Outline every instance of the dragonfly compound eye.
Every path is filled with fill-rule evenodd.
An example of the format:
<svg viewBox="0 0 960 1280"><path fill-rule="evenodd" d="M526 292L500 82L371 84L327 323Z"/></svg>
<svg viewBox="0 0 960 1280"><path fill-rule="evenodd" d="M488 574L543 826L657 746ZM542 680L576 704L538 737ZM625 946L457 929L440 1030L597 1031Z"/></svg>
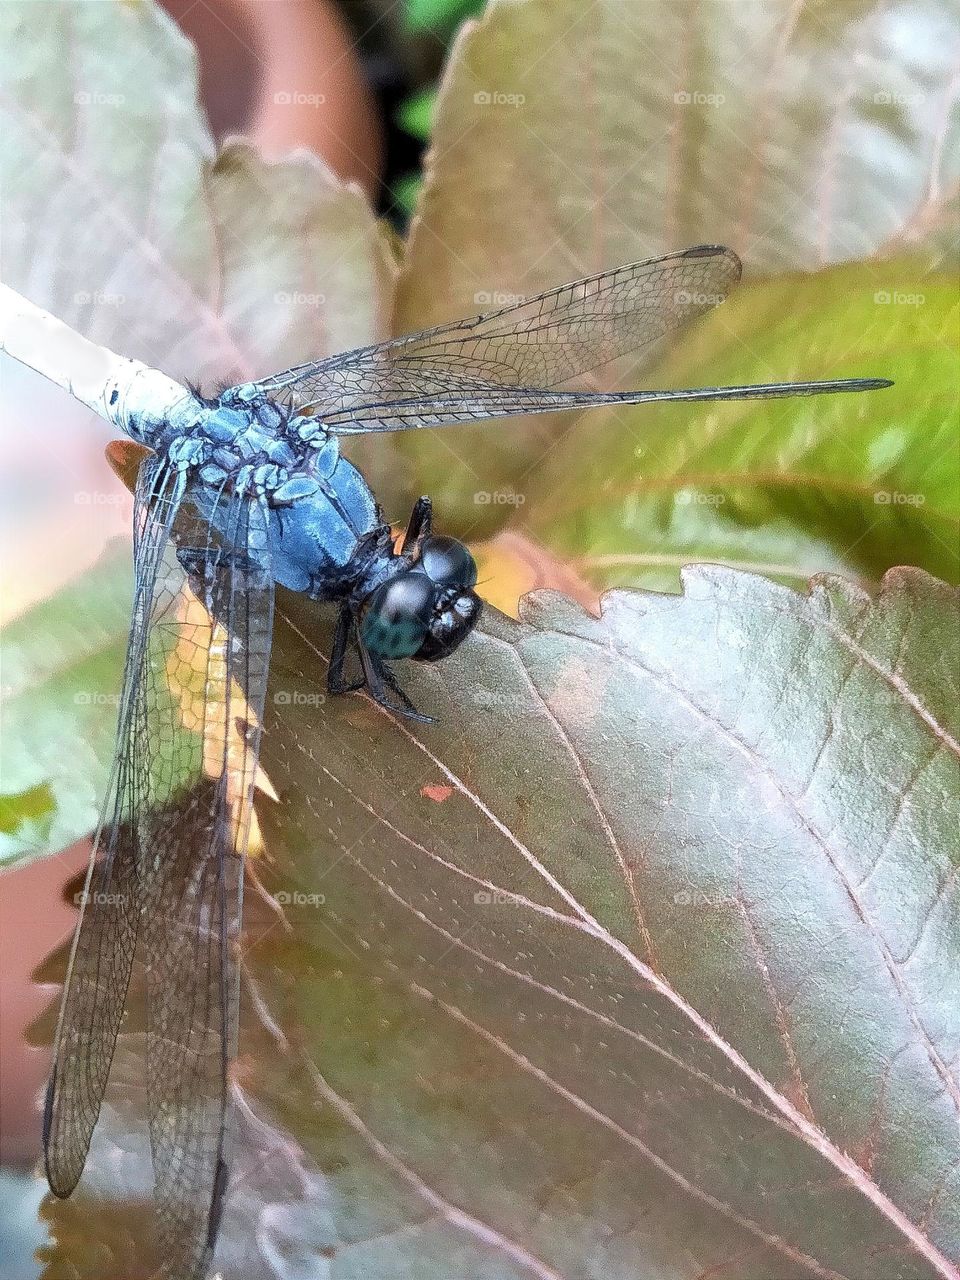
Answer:
<svg viewBox="0 0 960 1280"><path fill-rule="evenodd" d="M413 656L419 661L437 661L449 655L471 633L479 618L483 603L472 590L458 591L454 586L440 590L436 598L433 617L430 623L428 633L422 645Z"/></svg>
<svg viewBox="0 0 960 1280"><path fill-rule="evenodd" d="M435 584L455 586L464 590L475 586L477 579L477 568L471 553L462 543L449 536L429 536L423 543L418 566Z"/></svg>
<svg viewBox="0 0 960 1280"><path fill-rule="evenodd" d="M364 603L360 619L360 637L365 646L371 651L386 659L410 657L417 653L427 636L434 609L437 587L431 580L421 572L407 572L400 574L377 588Z"/></svg>

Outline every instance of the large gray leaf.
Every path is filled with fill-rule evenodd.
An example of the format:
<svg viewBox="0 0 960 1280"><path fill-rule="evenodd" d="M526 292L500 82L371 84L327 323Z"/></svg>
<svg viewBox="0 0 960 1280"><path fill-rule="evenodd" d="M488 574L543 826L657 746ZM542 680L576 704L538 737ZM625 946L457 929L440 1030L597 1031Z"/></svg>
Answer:
<svg viewBox="0 0 960 1280"><path fill-rule="evenodd" d="M892 243L908 241L945 212L960 173L956 109L960 44L952 0L867 0L834 6L776 0L772 3L637 4L634 0L523 0L492 0L481 19L464 30L453 52L437 106L427 180L403 278L400 315L415 322L449 319L451 306L469 307L476 293L527 293L639 257L703 241L733 244L751 275L817 267L871 256Z"/></svg>
<svg viewBox="0 0 960 1280"><path fill-rule="evenodd" d="M688 570L683 598L611 594L600 622L555 595L528 599L521 625L493 619L488 636L407 685L441 727L412 733L358 702L317 707L323 684L304 608L279 644L264 759L281 805L263 807L268 846L279 861L267 880L287 901L293 935L274 929L250 952L266 1005L302 1047L306 1092L283 1110L324 1169L333 1172L347 1142L351 1191L372 1210L384 1172L403 1190L409 1241L368 1255L373 1273L394 1277L414 1257L421 1275L687 1276L719 1268L734 1277L842 1276L870 1280L951 1274L960 1252L956 1174L958 1158L956 840L960 812L957 594L916 572L891 573L877 601L833 578L817 583L808 598L729 570ZM317 978L284 981L305 943ZM322 1108L314 1126L305 1105L311 1095ZM470 1215L451 1234L452 1208ZM519 1264L512 1243L539 1261ZM379 1230L399 1225L380 1210Z"/></svg>
<svg viewBox="0 0 960 1280"><path fill-rule="evenodd" d="M238 1071L247 1132L225 1218L220 1265L225 1278L312 1275L504 1280L682 1280L717 1269L736 1280L913 1280L955 1276L960 1254L956 828L960 812L958 594L915 570L890 573L876 600L836 579L820 579L807 596L729 570L688 570L683 597L610 594L601 620L549 592L529 598L520 624L492 615L485 631L442 667L403 674L408 690L440 723L414 732L360 699L325 700L327 630L300 599L283 596L263 760L280 803L260 797L267 857L255 869L283 909L279 920L252 894L245 953L250 1015ZM136 1122L129 1110L104 1134L90 1177L99 1191L131 1163ZM52 1223L65 1238L111 1239L117 1221L80 1203L58 1206Z"/></svg>
<svg viewBox="0 0 960 1280"><path fill-rule="evenodd" d="M339 184L320 161L304 151L278 163L265 163L247 143L233 143L217 154L198 102L194 50L162 11L150 4L87 4L10 0L0 6L0 103L4 281L94 340L213 390L218 382L266 372L383 337L393 276L392 253L360 191ZM129 526L129 512L102 467L103 424L33 376L4 363L9 522L3 529L4 560L10 565L5 614L38 600L95 559L106 538Z"/></svg>

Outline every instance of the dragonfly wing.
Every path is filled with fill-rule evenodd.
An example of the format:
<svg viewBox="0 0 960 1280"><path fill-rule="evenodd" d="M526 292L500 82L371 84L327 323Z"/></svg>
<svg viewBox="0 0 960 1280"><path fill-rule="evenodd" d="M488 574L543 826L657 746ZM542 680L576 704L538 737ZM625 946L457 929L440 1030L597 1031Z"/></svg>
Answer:
<svg viewBox="0 0 960 1280"><path fill-rule="evenodd" d="M235 389L241 400L264 397L285 402L300 413L316 415L333 434L344 435L450 425L523 414L564 411L666 400L747 399L868 389L886 383L873 379L684 390L611 393L578 389L569 385L602 367L665 337L687 321L721 303L740 278L741 264L732 250L716 245L701 245L585 278L487 314L290 369L258 383Z"/></svg>
<svg viewBox="0 0 960 1280"><path fill-rule="evenodd" d="M136 817L141 740L138 734L150 621L163 557L179 501L180 482L152 456L140 468L135 496L134 519L135 594L121 696L115 763L87 877L64 988L44 1115L44 1146L46 1170L51 1189L59 1196L69 1195L81 1176L105 1089L123 1012L137 938L140 903Z"/></svg>
<svg viewBox="0 0 960 1280"><path fill-rule="evenodd" d="M416 396L425 399L499 388L556 387L585 375L668 334L688 320L722 302L741 275L740 261L732 251L721 246L705 245L620 267L556 288L500 310L290 369L244 389L245 393L285 400L300 411L340 421L373 407ZM374 423L370 412L363 420Z"/></svg>
<svg viewBox="0 0 960 1280"><path fill-rule="evenodd" d="M234 949L240 921L243 875L272 635L273 581L268 558L268 512L257 499L213 499L201 492L195 504L186 496L174 532L191 591L184 593L180 563L172 567L170 588L156 611L146 735L157 746L150 764L151 786L160 803L150 804L141 823L140 874L143 909L140 931L146 965L147 1007L147 1077L159 1244L164 1261L161 1274L171 1280L198 1280L204 1276L215 1241L226 1185L227 1073L234 1054L239 991Z"/></svg>
<svg viewBox="0 0 960 1280"><path fill-rule="evenodd" d="M444 426L524 414L583 410L606 406L618 406L675 401L753 400L880 389L893 384L887 379L859 378L721 387L689 388L618 393L585 393L541 390L537 388L451 394L431 398L416 396L386 404L374 405L324 419L325 425L337 435L347 435Z"/></svg>

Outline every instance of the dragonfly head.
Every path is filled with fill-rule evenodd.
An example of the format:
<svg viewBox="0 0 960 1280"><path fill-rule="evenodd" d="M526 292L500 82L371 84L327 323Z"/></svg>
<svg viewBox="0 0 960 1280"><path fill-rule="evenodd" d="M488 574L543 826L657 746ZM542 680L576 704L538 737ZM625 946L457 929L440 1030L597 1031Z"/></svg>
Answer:
<svg viewBox="0 0 960 1280"><path fill-rule="evenodd" d="M444 536L429 536L423 541L417 559L371 593L362 604L359 617L360 635L365 647L385 659L410 658L421 661L436 661L449 655L475 627L483 604L473 589L477 579L476 565L468 549L455 539Z"/></svg>

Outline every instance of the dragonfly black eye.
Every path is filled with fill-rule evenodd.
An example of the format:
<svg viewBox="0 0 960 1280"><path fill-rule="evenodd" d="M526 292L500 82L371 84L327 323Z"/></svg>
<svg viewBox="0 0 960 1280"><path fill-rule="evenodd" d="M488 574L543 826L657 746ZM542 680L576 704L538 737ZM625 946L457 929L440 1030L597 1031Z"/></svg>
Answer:
<svg viewBox="0 0 960 1280"><path fill-rule="evenodd" d="M449 536L438 535L428 537L423 544L418 566L435 584L456 586L462 589L469 589L476 585L477 577L477 568L471 553L462 543Z"/></svg>
<svg viewBox="0 0 960 1280"><path fill-rule="evenodd" d="M363 607L360 623L360 637L369 650L386 659L410 657L417 653L427 636L432 616L437 586L421 572L409 572L400 574L382 585L369 596Z"/></svg>
<svg viewBox="0 0 960 1280"><path fill-rule="evenodd" d="M413 656L419 661L437 661L451 654L475 627L482 609L482 600L471 590L460 591L455 587L439 588L435 600L434 611L427 635L423 643Z"/></svg>

